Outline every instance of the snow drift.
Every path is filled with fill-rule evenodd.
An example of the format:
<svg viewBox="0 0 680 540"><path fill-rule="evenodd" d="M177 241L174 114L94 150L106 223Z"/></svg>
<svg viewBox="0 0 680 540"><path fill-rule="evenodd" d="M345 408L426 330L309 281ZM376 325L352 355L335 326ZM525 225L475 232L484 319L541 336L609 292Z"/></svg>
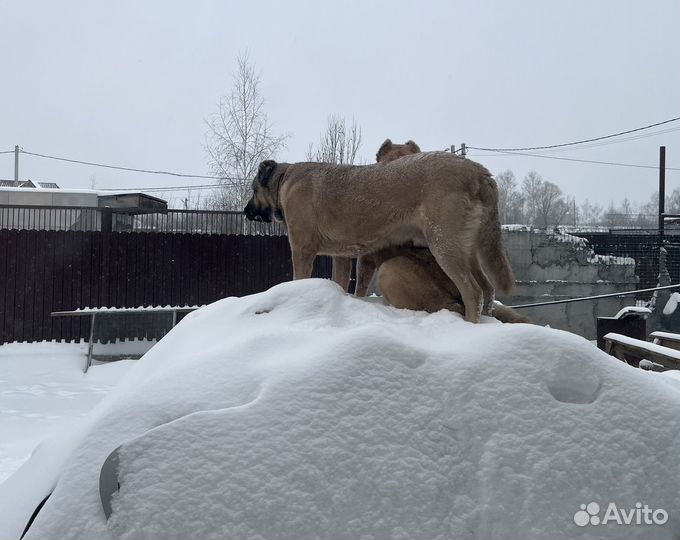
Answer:
<svg viewBox="0 0 680 540"><path fill-rule="evenodd" d="M378 539L419 538L492 539L677 538L680 533L678 484L680 380L634 369L602 353L587 341L569 333L530 325L505 325L488 318L476 326L449 312L430 314L400 310L353 299L328 280L288 282L251 297L226 299L191 313L132 369L126 381L101 403L78 433L45 445L15 476L14 487L54 444L74 448L63 464L53 493L26 538ZM637 502L667 511L669 518L663 525L578 525L582 505L593 503L634 509ZM98 494L98 472L107 455L121 443L120 491L114 498L111 520L105 521ZM46 472L43 486L54 482Z"/></svg>

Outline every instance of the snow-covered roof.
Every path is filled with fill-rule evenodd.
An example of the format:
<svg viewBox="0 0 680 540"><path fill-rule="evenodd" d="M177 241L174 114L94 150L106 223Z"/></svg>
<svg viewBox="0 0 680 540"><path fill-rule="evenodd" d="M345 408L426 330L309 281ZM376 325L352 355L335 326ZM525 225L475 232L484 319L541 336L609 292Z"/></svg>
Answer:
<svg viewBox="0 0 680 540"><path fill-rule="evenodd" d="M91 194L96 195L100 193L96 190L84 189L72 189L50 188L43 187L29 188L13 187L1 186L0 191L5 192L17 192L22 194L41 193L51 193L66 194L70 193L79 194Z"/></svg>

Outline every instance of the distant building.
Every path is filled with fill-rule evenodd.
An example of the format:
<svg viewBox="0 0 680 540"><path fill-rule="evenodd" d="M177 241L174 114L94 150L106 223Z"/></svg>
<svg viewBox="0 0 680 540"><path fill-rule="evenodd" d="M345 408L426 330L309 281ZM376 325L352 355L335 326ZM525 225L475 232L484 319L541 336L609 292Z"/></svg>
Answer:
<svg viewBox="0 0 680 540"><path fill-rule="evenodd" d="M67 230L101 230L101 208L108 207L119 209L114 216L115 230L131 230L135 216L152 212L167 213L167 204L165 200L142 193L129 193L101 192L86 189L80 190L62 189L54 182L39 182L37 187L31 179L18 182L4 180L0 182L0 228L20 229Z"/></svg>

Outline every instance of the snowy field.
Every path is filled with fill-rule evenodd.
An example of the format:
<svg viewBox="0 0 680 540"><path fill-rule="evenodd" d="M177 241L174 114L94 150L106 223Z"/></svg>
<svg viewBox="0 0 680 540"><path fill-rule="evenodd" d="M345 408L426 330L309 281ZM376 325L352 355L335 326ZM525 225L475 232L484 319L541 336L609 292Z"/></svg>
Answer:
<svg viewBox="0 0 680 540"><path fill-rule="evenodd" d="M449 312L429 314L399 310L349 297L329 280L287 282L258 295L222 300L189 315L138 363L81 423L44 442L27 462L0 487L0 538L18 538L35 506L53 492L25 538L167 539L353 539L560 540L612 538L677 540L680 536L679 381L676 377L630 368L574 334L531 325L505 325L487 317L476 326ZM120 445L119 492L114 496L112 518L105 520L97 487L103 460ZM101 381L114 366L93 369L92 404L107 391ZM636 518L644 507L656 512L656 522L648 525ZM612 519L611 504L630 524Z"/></svg>
<svg viewBox="0 0 680 540"><path fill-rule="evenodd" d="M15 343L0 345L0 484L27 460L38 443L49 436L63 431L81 421L118 382L131 364L131 360L92 367L87 374L82 373L88 345L65 343L41 343L35 344Z"/></svg>

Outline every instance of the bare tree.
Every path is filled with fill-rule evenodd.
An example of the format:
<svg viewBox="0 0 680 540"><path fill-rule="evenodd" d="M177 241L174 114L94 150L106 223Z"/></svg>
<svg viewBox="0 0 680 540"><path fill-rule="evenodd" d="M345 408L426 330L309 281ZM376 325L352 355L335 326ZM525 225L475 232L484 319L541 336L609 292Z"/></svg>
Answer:
<svg viewBox="0 0 680 540"><path fill-rule="evenodd" d="M539 202L539 194L543 181L540 175L534 171L530 171L525 177L522 184L522 190L525 206L525 211L524 213L527 225L536 225L538 213Z"/></svg>
<svg viewBox="0 0 680 540"><path fill-rule="evenodd" d="M361 145L362 136L361 129L356 123L354 119L348 127L345 119L337 115L331 115L328 119L326 130L321 136L318 148L314 149L314 145L310 144L306 157L308 161L312 161L341 164L354 164L358 157L358 152Z"/></svg>
<svg viewBox="0 0 680 540"><path fill-rule="evenodd" d="M569 211L569 206L564 199L561 189L555 184L545 180L542 184L538 194L538 212L536 216L539 226L546 229L550 226L556 226L560 225Z"/></svg>
<svg viewBox="0 0 680 540"><path fill-rule="evenodd" d="M522 188L524 194L526 205L526 213L530 224L538 227L547 229L548 227L560 225L569 212L569 204L565 199L561 190L557 185L548 181L544 181L536 172L531 171L525 177Z"/></svg>
<svg viewBox="0 0 680 540"><path fill-rule="evenodd" d="M250 196L250 185L260 162L275 156L276 152L285 146L287 135L278 136L274 135L264 109L265 102L260 90L260 78L249 58L248 53L241 53L237 59L238 66L234 78L234 85L230 94L221 98L216 112L205 121L208 127L205 146L209 156L209 165L213 174L224 178L220 183L220 189L216 190L209 199L209 204L212 208L241 210Z"/></svg>
<svg viewBox="0 0 680 540"><path fill-rule="evenodd" d="M580 212L580 223L586 225L598 225L602 220L603 210L602 206L596 203L591 204L587 198L580 206L579 210Z"/></svg>
<svg viewBox="0 0 680 540"><path fill-rule="evenodd" d="M520 223L523 218L522 213L523 199L522 194L519 189L514 174L511 170L507 170L496 175L496 181L499 193L499 212L501 224Z"/></svg>

